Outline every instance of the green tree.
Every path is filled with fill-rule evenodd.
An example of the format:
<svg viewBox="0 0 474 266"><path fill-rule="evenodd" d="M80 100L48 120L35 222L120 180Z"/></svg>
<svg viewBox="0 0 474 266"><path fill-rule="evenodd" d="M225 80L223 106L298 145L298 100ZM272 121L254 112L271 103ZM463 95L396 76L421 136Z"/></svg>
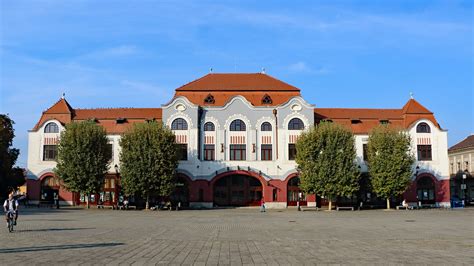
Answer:
<svg viewBox="0 0 474 266"><path fill-rule="evenodd" d="M83 121L81 122L73 122L67 125L65 130L61 134L58 150L57 165L55 169L56 175L62 179L65 186L69 191L87 194L87 208L89 208L89 203L90 195L99 192L102 188L108 168L111 152L108 146L108 141L106 133L104 129L93 121Z"/></svg>
<svg viewBox="0 0 474 266"><path fill-rule="evenodd" d="M410 136L402 130L391 127L387 125L381 125L372 130L369 136L368 147L368 164L372 187L377 196L387 199L387 209L390 209L390 197L398 196L405 192L411 181L413 175L413 171L412 167L415 160L410 148L411 140Z"/></svg>
<svg viewBox="0 0 474 266"><path fill-rule="evenodd" d="M149 209L149 197L152 195L169 196L175 187L175 181L176 169L178 165L177 149L175 143L175 137L171 130L167 128L160 123L153 122L147 123L137 123L121 137L120 144L122 149L120 156L122 185L127 195L134 195L139 194L146 199L146 209Z"/></svg>
<svg viewBox="0 0 474 266"><path fill-rule="evenodd" d="M8 193L17 189L17 188L25 183L24 176L22 169L14 166L16 162L19 155L19 149L11 148L14 136L15 138L13 125L14 123L8 116L4 114L0 114L0 198L3 198L7 197Z"/></svg>
<svg viewBox="0 0 474 266"><path fill-rule="evenodd" d="M329 210L332 210L332 200L338 196L352 196L359 188L359 183L360 173L357 168L356 161L356 154L353 135L351 131L340 125L334 123L322 122L320 124L301 135L297 142L297 153L296 160L300 174L300 184L302 191L327 197L329 201Z"/></svg>

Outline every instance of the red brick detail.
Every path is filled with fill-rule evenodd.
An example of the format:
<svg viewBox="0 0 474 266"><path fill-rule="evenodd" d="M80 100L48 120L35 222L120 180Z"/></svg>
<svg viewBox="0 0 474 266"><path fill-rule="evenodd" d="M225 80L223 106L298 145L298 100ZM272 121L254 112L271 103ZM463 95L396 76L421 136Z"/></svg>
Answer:
<svg viewBox="0 0 474 266"><path fill-rule="evenodd" d="M412 182L407 190L403 195L405 199L409 202L418 202L417 195L417 181L421 178L426 176L430 177L433 181L435 185L435 201L438 202L449 202L450 200L450 183L449 179L447 180L438 180L432 175L428 173L423 173L419 175L418 175L416 179Z"/></svg>

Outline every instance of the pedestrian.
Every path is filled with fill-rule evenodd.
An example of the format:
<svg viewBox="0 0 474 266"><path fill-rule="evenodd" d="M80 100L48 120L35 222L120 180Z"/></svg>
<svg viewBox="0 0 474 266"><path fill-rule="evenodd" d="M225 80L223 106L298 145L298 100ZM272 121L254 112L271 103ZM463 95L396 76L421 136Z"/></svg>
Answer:
<svg viewBox="0 0 474 266"><path fill-rule="evenodd" d="M265 212L266 211L265 208L265 202L262 196L260 207L260 212Z"/></svg>

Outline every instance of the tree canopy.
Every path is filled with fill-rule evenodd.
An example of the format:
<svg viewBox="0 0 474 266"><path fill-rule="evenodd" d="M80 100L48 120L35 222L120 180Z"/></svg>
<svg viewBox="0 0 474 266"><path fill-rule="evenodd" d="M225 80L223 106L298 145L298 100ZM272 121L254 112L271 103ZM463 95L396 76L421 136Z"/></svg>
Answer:
<svg viewBox="0 0 474 266"><path fill-rule="evenodd" d="M83 193L87 195L87 203L89 207L89 194L98 193L102 188L105 176L108 170L108 166L111 154L106 133L104 129L93 121L82 121L80 122L73 122L67 125L65 130L61 134L58 150L57 165L55 169L55 173L63 182L66 188L70 191Z"/></svg>
<svg viewBox="0 0 474 266"><path fill-rule="evenodd" d="M127 195L134 195L138 194L146 198L148 207L149 196L153 195L166 196L170 195L175 186L175 181L176 169L178 165L177 149L173 132L162 124L153 121L148 123L137 123L132 126L130 130L123 134L120 141L121 151L120 157L122 185L124 190Z"/></svg>
<svg viewBox="0 0 474 266"><path fill-rule="evenodd" d="M387 208L390 208L390 198L394 196L398 196L405 192L411 181L413 174L413 164L415 159L411 151L411 139L409 135L401 129L397 129L387 125L381 125L372 130L369 136L368 147L368 164L372 187L377 196L387 199Z"/></svg>
<svg viewBox="0 0 474 266"><path fill-rule="evenodd" d="M13 127L14 121L10 119L8 115L0 114L0 198L5 198L9 192L16 190L17 188L25 183L25 179L24 174L22 169L18 167L14 167L20 153L18 149L11 147L15 136Z"/></svg>
<svg viewBox="0 0 474 266"><path fill-rule="evenodd" d="M323 122L308 131L303 133L297 141L297 149L296 162L300 171L301 189L306 192L328 197L330 201L337 196L351 196L358 191L360 174L356 164L356 154L353 135L351 131L340 125L334 123Z"/></svg>

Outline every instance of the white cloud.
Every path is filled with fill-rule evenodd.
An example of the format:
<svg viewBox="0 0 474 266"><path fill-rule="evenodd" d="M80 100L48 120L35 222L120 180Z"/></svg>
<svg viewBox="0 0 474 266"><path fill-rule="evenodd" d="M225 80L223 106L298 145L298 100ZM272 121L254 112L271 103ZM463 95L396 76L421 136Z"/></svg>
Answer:
<svg viewBox="0 0 474 266"><path fill-rule="evenodd" d="M323 66L322 66L318 68L313 68L308 65L304 62L302 61L298 61L300 62L297 62L288 66L288 70L293 72L302 73L308 73L322 75L327 74L329 73L329 69L327 67Z"/></svg>

